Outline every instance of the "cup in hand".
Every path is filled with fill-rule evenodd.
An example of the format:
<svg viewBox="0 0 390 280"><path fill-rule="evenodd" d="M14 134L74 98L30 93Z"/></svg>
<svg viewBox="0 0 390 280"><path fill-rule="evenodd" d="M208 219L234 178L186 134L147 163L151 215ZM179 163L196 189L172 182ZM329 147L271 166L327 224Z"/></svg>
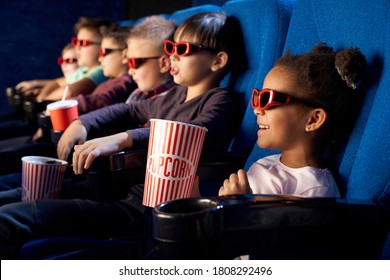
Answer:
<svg viewBox="0 0 390 280"><path fill-rule="evenodd" d="M65 161L49 157L31 156L22 157L22 201L31 201L39 199L54 199L58 198L63 184L65 172L68 163Z"/></svg>
<svg viewBox="0 0 390 280"><path fill-rule="evenodd" d="M150 133L147 164L144 189L143 201L143 205L150 207L154 207L159 204L170 200L189 197L191 193L194 180L207 129L199 126L179 122L156 119L150 119Z"/></svg>
<svg viewBox="0 0 390 280"><path fill-rule="evenodd" d="M78 104L77 100L62 100L60 101L54 102L47 105L48 111L49 109L51 122L52 122L53 130L58 131L63 131L69 126L72 121L78 117Z"/></svg>

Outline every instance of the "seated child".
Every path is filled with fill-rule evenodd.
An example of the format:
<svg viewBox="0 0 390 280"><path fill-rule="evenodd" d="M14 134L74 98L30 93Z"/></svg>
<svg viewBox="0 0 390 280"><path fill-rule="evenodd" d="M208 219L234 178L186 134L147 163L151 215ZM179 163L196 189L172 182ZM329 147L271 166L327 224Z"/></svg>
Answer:
<svg viewBox="0 0 390 280"><path fill-rule="evenodd" d="M44 86L39 92L35 99L40 100L60 100L64 92L66 86L68 85L68 90L67 97L71 97L80 94L89 94L101 83L108 79L104 75L98 60L99 56L100 45L102 38L102 34L110 27L114 25L112 22L102 19L87 18L81 17L74 27L77 37L72 38L72 44L75 48L79 66L75 72L65 77L54 79L50 82L46 81ZM4 139L26 135L30 135L36 131L37 127L31 126L24 118L18 122L8 123L6 118L0 127L0 130L9 132L0 135L9 135L0 139ZM25 144L24 136L15 143L15 145ZM6 143L1 147L8 147L8 143Z"/></svg>
<svg viewBox="0 0 390 280"><path fill-rule="evenodd" d="M186 122L206 127L208 131L204 146L205 150L226 150L240 120L240 109L234 93L218 86L230 66L229 61L234 53L231 45L238 43L230 39L234 31L232 25L228 24L232 19L220 12L213 13L200 13L188 18L175 32L174 41L165 40L165 50L170 56L171 65L170 72L178 85L174 87L165 95L157 98L145 100L135 104L116 104L85 114L71 124L61 138L58 149L59 158L66 158L72 146L76 143L73 159L75 173L79 174L89 167L95 157L114 152L130 147L147 147L149 128L141 126L147 123L150 118L161 118ZM132 235L143 230L145 208L142 204L143 186L130 188L127 198L119 201L99 202L88 200L44 200L25 203L13 203L0 207L0 255L2 259L17 258L20 246L29 239L45 236L81 236L107 238L114 236ZM150 79L146 68L169 64L167 56L158 51L141 39L128 42L128 61L133 70L132 77L138 83L139 78ZM88 131L115 125L117 123L126 124L133 129L118 134L86 141Z"/></svg>
<svg viewBox="0 0 390 280"><path fill-rule="evenodd" d="M73 37L71 41L76 50L79 67L73 74L65 78L59 78L44 86L36 98L38 100L61 100L66 85L69 85L68 97L72 97L81 94L90 94L96 87L98 85L107 79L103 74L98 58L99 58L99 52L103 34L105 33L107 29L115 25L113 22L103 19L81 17L76 23L74 27L74 30L77 37Z"/></svg>
<svg viewBox="0 0 390 280"><path fill-rule="evenodd" d="M100 51L100 55L99 60L104 76L110 79L97 86L95 90L91 94L87 95L80 94L74 97L70 97L69 99L76 99L78 102L78 110L80 115L115 103L124 102L132 91L136 88L136 84L132 80L128 72L126 60L127 45L126 41L131 31L132 27L130 26L115 26L107 31L103 36Z"/></svg>
<svg viewBox="0 0 390 280"><path fill-rule="evenodd" d="M14 113L10 113L2 116L0 120L0 140L12 138L17 137L24 135L30 135L34 133L36 128L31 125L26 119L26 117ZM64 76L62 78L66 77L75 71L78 67L76 53L76 49L70 44L68 44L63 48L61 57L58 58L58 62L60 66ZM29 97L36 96L40 91L44 85L49 84L53 80L32 80L28 81L23 81L17 84L16 88L24 93L24 95Z"/></svg>
<svg viewBox="0 0 390 280"><path fill-rule="evenodd" d="M143 38L147 41L147 45L155 44L158 48L165 38L169 38L173 32L175 26L173 22L167 20L161 16L151 16L146 18L134 27L123 39L120 47L115 43L112 38L105 40L106 36L103 37L100 60L105 75L109 77L113 77L115 73L122 73L127 72L124 76L128 77L133 75L133 68L129 67L126 54L127 52L127 46L129 42L139 40ZM144 99L155 97L169 89L173 84L168 69L161 69L157 67L150 70L150 76L155 71L153 78L148 81L142 78L137 80L137 87L129 96L130 91L125 92L123 91L119 94L115 92L117 81L114 80L103 83L109 87L107 88L98 87L91 95L78 95L76 98L79 104L79 113L81 114L106 106L116 103L125 102L138 102ZM122 49L122 60L119 64L119 59L114 65L111 61L116 51L116 55L120 54L119 49ZM166 86L161 85L166 84Z"/></svg>
<svg viewBox="0 0 390 280"><path fill-rule="evenodd" d="M127 72L126 56L126 39L130 33L131 27L114 27L103 35L101 54L99 61L101 62L104 75L108 80L98 85L90 95L80 95L69 98L78 100L78 105L79 115L108 105L120 102L124 102L132 91L136 88L136 84L132 80L130 76ZM32 144L34 142L41 142L43 141L50 142L50 131L44 139L42 129L38 129L33 136L29 136L26 131L25 136L19 137L11 137L7 140L0 141L0 158L2 151L11 151L22 148L21 146ZM47 116L50 113L46 111ZM111 50L115 50L108 54Z"/></svg>
<svg viewBox="0 0 390 280"><path fill-rule="evenodd" d="M76 52L75 47L69 43L64 47L60 56L57 61L65 78L77 70L78 66ZM44 86L52 81L51 79L45 80L41 80L32 80L19 82L15 87L18 90L22 91L26 95L31 95L36 96Z"/></svg>
<svg viewBox="0 0 390 280"><path fill-rule="evenodd" d="M70 43L65 46L65 47L60 57L58 57L57 62L60 66L63 74L65 78L77 70L78 66L77 57L75 47Z"/></svg>
<svg viewBox="0 0 390 280"><path fill-rule="evenodd" d="M358 87L366 63L364 57L358 49L348 48L337 52L321 42L306 54L294 55L288 52L282 57L278 59L275 65L266 76L262 90L254 89L252 95L252 103L259 127L257 145L261 148L280 150L280 154L273 155L260 159L251 166L247 173L242 170L226 179L219 191L219 195L242 194L248 193L259 194L287 194L308 197L341 197L338 188L331 172L326 166L325 152L331 142L343 139L345 133L351 125L349 118L359 107L350 105L357 104L361 94Z"/></svg>
<svg viewBox="0 0 390 280"><path fill-rule="evenodd" d="M350 105L360 99L358 87L366 62L364 57L358 49L349 48L336 52L321 42L308 52L300 55L294 55L288 51L283 57L279 58L265 78L262 90L253 89L251 103L254 110L259 128L257 145L261 148L276 150L280 149L281 153L262 158L252 164L247 173L242 169L225 180L219 191L219 195L250 194L268 194L281 195L285 194L306 197L341 197L332 173L326 166L325 151L331 142L343 139L347 127L351 125L349 118L357 108ZM199 181L195 180L194 188L192 196L200 196L198 187ZM245 260L249 259L250 255L243 255L235 258Z"/></svg>

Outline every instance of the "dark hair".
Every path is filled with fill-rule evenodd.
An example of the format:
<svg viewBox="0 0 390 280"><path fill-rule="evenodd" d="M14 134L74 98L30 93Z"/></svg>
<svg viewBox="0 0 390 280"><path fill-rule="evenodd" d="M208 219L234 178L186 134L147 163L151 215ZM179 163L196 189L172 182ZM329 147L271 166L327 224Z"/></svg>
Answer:
<svg viewBox="0 0 390 280"><path fill-rule="evenodd" d="M102 37L107 31L110 27L111 28L116 25L115 23L111 21L106 19L96 18L92 18L80 17L74 26L74 30L75 34L78 34L79 30L83 28L88 29L94 32Z"/></svg>
<svg viewBox="0 0 390 280"><path fill-rule="evenodd" d="M109 38L115 41L119 48L123 48L123 49L127 48L127 38L129 35L132 29L132 26L128 25L130 26L116 26L112 27L109 29L107 31L103 36L103 38Z"/></svg>
<svg viewBox="0 0 390 280"><path fill-rule="evenodd" d="M214 49L218 51L225 51L229 57L229 67L234 58L237 53L238 46L237 41L239 41L240 28L238 22L235 18L227 16L224 12L202 12L202 13L198 13L186 19L177 29L174 35L175 40L179 39L190 39L192 44L193 43L199 44L206 48Z"/></svg>
<svg viewBox="0 0 390 280"><path fill-rule="evenodd" d="M359 49L350 47L346 49L336 52L324 43L319 43L306 53L298 55L292 55L289 50L280 58L276 61L275 66L283 66L293 70L296 76L297 81L297 85L301 90L299 98L307 101L314 106L322 108L327 112L328 118L326 125L331 133L329 136L331 141L345 132L346 126L350 126L349 122L354 120L349 119L351 114L354 114L358 103L361 99L358 88L366 65L366 61Z"/></svg>

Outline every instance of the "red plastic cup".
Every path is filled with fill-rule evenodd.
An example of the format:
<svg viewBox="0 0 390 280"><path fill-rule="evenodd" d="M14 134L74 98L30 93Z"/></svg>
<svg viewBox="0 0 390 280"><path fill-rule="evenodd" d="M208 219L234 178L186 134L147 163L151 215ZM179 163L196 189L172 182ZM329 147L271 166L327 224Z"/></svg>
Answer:
<svg viewBox="0 0 390 280"><path fill-rule="evenodd" d="M143 205L150 207L154 207L159 204L170 200L189 197L191 193L194 180L207 129L203 127L179 122L156 119L151 119L147 166L146 171L143 200Z"/></svg>
<svg viewBox="0 0 390 280"><path fill-rule="evenodd" d="M54 199L58 198L63 184L65 172L68 163L65 161L49 157L31 156L26 156L22 158L22 201L31 201L39 199Z"/></svg>
<svg viewBox="0 0 390 280"><path fill-rule="evenodd" d="M51 122L52 122L53 130L58 131L63 131L69 126L72 121L78 117L78 104L77 100L61 100L47 105L48 111L49 109Z"/></svg>

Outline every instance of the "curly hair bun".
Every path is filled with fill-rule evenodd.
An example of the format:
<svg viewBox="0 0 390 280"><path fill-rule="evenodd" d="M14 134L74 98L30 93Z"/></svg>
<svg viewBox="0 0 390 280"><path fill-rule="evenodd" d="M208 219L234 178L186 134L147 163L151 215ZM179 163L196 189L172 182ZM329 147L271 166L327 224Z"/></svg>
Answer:
<svg viewBox="0 0 390 280"><path fill-rule="evenodd" d="M349 48L337 52L335 60L335 66L342 79L343 79L350 88L355 89L359 86L364 69L366 65L366 61L364 57L358 48L349 47Z"/></svg>

